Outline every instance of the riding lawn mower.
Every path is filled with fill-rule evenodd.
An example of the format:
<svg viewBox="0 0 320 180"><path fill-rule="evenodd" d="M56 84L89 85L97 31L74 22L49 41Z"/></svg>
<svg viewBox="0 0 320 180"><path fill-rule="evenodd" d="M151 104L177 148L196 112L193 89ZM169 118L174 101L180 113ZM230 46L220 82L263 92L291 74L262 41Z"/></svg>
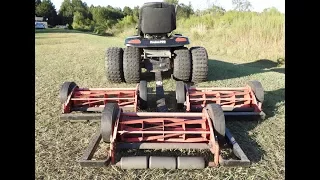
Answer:
<svg viewBox="0 0 320 180"><path fill-rule="evenodd" d="M180 34L171 33L176 29L176 9L174 5L163 2L150 2L143 5L140 10L137 34L125 39L125 48L117 47L111 47L106 50L105 65L107 80L112 83L136 83L134 88L81 88L74 82L64 82L60 90L60 100L62 104L62 110L61 119L74 121L83 120L96 120L100 122L100 128L92 138L86 150L79 161L82 166L103 166L114 165L126 169L164 168L169 169L199 169L207 167L228 166L250 166L250 161L225 125L225 118L229 116L237 117L239 116L264 118L265 114L262 110L262 104L264 100L264 89L259 81L250 81L243 87L212 87L208 88L190 87L187 83L197 83L206 81L208 74L208 55L206 49L200 46L188 48L189 38ZM206 160L200 156L177 156L179 157L157 155L120 157L120 151L130 149L208 149L213 157ZM176 107L182 112L169 112L165 102L165 98L161 73L172 70L172 79L176 81ZM147 109L151 102L148 98L147 82L141 78L141 68L145 68L148 73L155 73L157 112L140 112ZM107 158L100 160L94 160L93 157L100 143L106 143L110 146L105 150ZM230 149L234 155L232 159L227 159L222 153L224 149Z"/></svg>

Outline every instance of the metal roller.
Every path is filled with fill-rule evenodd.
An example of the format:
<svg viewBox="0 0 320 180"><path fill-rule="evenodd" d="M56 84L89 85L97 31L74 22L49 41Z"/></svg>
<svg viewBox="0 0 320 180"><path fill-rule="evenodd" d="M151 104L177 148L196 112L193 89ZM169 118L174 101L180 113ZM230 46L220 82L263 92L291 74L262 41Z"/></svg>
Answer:
<svg viewBox="0 0 320 180"><path fill-rule="evenodd" d="M176 158L174 157L167 157L155 156L151 156L149 159L149 168L167 169L176 169L177 165L176 167L177 162L176 164Z"/></svg>
<svg viewBox="0 0 320 180"><path fill-rule="evenodd" d="M134 156L132 157L122 157L120 161L120 167L123 169L147 169L148 167L148 157L146 156Z"/></svg>
<svg viewBox="0 0 320 180"><path fill-rule="evenodd" d="M177 168L180 169L201 169L205 168L205 162L203 157L177 157Z"/></svg>

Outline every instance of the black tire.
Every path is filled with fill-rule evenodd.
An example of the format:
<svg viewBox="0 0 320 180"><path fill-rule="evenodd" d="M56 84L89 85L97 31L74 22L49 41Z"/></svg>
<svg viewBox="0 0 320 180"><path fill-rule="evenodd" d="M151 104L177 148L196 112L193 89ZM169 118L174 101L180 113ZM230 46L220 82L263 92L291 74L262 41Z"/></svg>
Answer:
<svg viewBox="0 0 320 180"><path fill-rule="evenodd" d="M78 87L76 83L74 82L64 82L62 86L61 87L59 94L59 98L61 103L65 103L66 102L68 97L73 90Z"/></svg>
<svg viewBox="0 0 320 180"><path fill-rule="evenodd" d="M148 105L147 90L147 82L143 80L144 81L140 81L139 86L139 108L143 110L146 109L147 109Z"/></svg>
<svg viewBox="0 0 320 180"><path fill-rule="evenodd" d="M210 118L213 124L215 132L217 133L215 133L218 137L225 137L225 118L224 113L220 105L216 104L208 104L206 107L207 110Z"/></svg>
<svg viewBox="0 0 320 180"><path fill-rule="evenodd" d="M105 64L106 76L108 81L114 83L120 83L124 81L123 76L123 49L119 47L111 47L106 50L105 60Z"/></svg>
<svg viewBox="0 0 320 180"><path fill-rule="evenodd" d="M206 49L203 47L191 47L190 49L192 60L192 69L191 78L191 82L197 83L206 81L207 80L208 72L208 55Z"/></svg>
<svg viewBox="0 0 320 180"><path fill-rule="evenodd" d="M261 83L259 81L253 80L255 81L249 81L248 84L251 88L254 93L256 98L259 102L263 103L264 99L264 88L263 88Z"/></svg>
<svg viewBox="0 0 320 180"><path fill-rule="evenodd" d="M101 133L103 141L108 143L110 142L110 138L112 135L114 123L115 123L119 109L119 107L117 103L107 103L104 108L102 112L101 121Z"/></svg>
<svg viewBox="0 0 320 180"><path fill-rule="evenodd" d="M178 110L180 110L184 108L184 104L186 100L186 92L185 85L183 81L176 81L176 106Z"/></svg>
<svg viewBox="0 0 320 180"><path fill-rule="evenodd" d="M141 61L141 53L139 49L134 47L128 47L124 49L123 63L123 67L124 77L125 82L130 83L137 83L140 81L141 69L140 63Z"/></svg>
<svg viewBox="0 0 320 180"><path fill-rule="evenodd" d="M184 47L185 48L181 48L174 50L174 52L175 56L173 60L174 65L173 70L173 75L176 81L183 81L187 82L190 80L191 70L191 56L190 52L188 48Z"/></svg>

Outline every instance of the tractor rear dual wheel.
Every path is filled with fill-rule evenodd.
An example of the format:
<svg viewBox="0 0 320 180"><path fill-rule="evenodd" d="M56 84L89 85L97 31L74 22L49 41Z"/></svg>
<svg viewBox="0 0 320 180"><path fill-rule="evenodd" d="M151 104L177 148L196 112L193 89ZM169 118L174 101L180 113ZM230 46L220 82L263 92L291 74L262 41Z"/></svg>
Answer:
<svg viewBox="0 0 320 180"><path fill-rule="evenodd" d="M139 48L132 47L128 47L124 49L123 60L123 65L124 81L127 83L137 83L140 81L141 71L141 64L140 66L141 58L141 53L139 49Z"/></svg>
<svg viewBox="0 0 320 180"><path fill-rule="evenodd" d="M208 72L208 55L206 49L203 47L191 47L190 49L192 60L192 67L191 82L198 83L203 82L207 80Z"/></svg>
<svg viewBox="0 0 320 180"><path fill-rule="evenodd" d="M127 47L123 49L124 48L116 47L111 47L106 50L105 61L105 67L107 79L109 82L116 83L126 82L127 83L138 83L140 80L141 68L140 64L141 58L141 54L139 49L134 47Z"/></svg>
<svg viewBox="0 0 320 180"><path fill-rule="evenodd" d="M198 83L203 82L207 80L208 70L208 55L206 49L203 47L192 47L189 49L185 47L174 50L175 59L174 57L174 64L173 75L177 81L191 82Z"/></svg>
<svg viewBox="0 0 320 180"><path fill-rule="evenodd" d="M120 83L124 81L123 74L123 49L118 47L111 47L106 50L105 59L105 64L106 76L108 81L114 83Z"/></svg>
<svg viewBox="0 0 320 180"><path fill-rule="evenodd" d="M175 56L174 60L173 61L173 74L174 78L178 81L182 81L186 82L190 80L191 70L191 55L189 49L185 47L174 50L173 52Z"/></svg>

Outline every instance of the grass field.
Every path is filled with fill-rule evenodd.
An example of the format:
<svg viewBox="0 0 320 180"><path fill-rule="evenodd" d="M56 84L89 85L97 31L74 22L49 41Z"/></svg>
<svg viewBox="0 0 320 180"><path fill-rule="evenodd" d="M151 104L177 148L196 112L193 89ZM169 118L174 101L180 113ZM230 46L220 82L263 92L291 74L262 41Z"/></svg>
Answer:
<svg viewBox="0 0 320 180"><path fill-rule="evenodd" d="M36 93L36 120L35 124L36 146L35 156L36 160L36 179L142 179L253 179L284 179L285 169L285 130L285 80L284 67L277 67L276 63L267 59L244 61L229 57L220 57L209 53L209 82L198 83L199 87L221 86L228 87L239 87L244 86L248 80L259 80L265 88L265 101L263 107L267 117L264 121L227 121L226 125L230 130L252 163L250 168L228 168L224 167L214 168L208 168L201 170L122 170L116 167L104 168L81 168L77 161L88 144L90 138L97 130L99 123L92 122L72 123L59 120L61 108L58 96L60 87L64 81L73 81L82 87L133 87L135 84L111 84L107 82L104 71L104 53L106 48L112 46L123 46L123 38L111 37L105 37L81 33L67 33L61 30L57 32L41 33L35 33ZM168 78L164 82L164 89L170 91L174 91L174 81ZM195 151L184 151L180 154L195 154ZM154 88L154 80L147 85ZM135 152L129 152L132 156Z"/></svg>

